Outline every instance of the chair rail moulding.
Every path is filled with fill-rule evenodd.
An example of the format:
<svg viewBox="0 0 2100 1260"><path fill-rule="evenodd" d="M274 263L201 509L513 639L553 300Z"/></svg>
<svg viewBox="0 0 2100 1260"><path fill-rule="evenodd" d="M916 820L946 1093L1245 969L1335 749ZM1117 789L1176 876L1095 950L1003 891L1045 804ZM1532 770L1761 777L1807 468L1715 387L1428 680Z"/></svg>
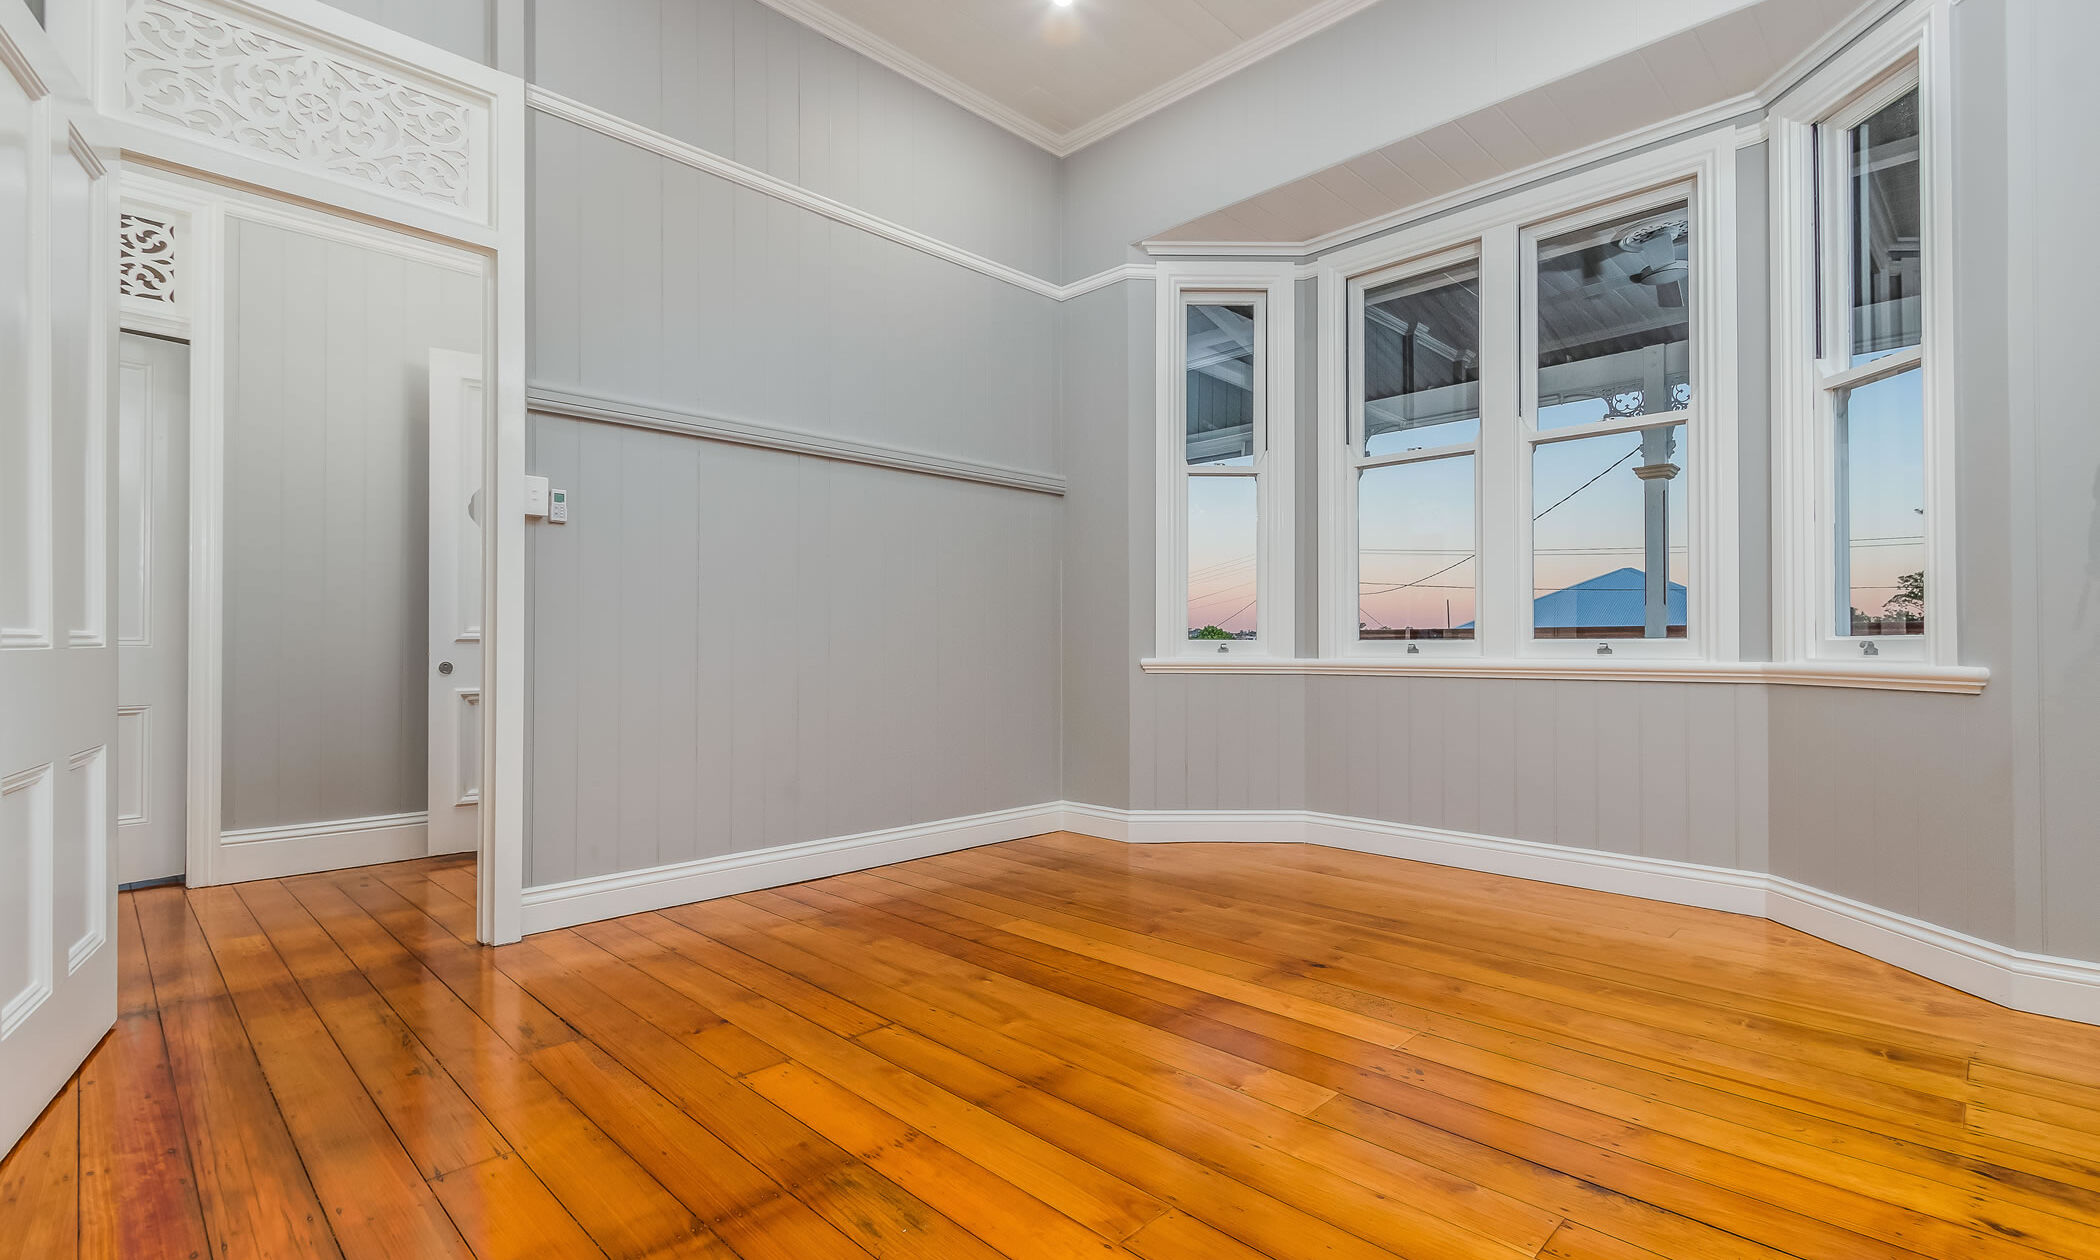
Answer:
<svg viewBox="0 0 2100 1260"><path fill-rule="evenodd" d="M785 452L1057 496L1065 494L1066 479L1058 474L965 459L899 446L859 441L783 426L732 419L637 401L579 393L534 384L527 393L531 410L537 413L676 434L717 442Z"/></svg>
<svg viewBox="0 0 2100 1260"><path fill-rule="evenodd" d="M126 229L117 263L126 278L119 303L125 328L189 338L192 345L190 674L190 879L199 884L253 876L254 871L217 858L271 846L222 844L218 774L224 566L223 457L226 268L220 242L229 218L254 218L474 271L486 277L485 367L493 404L485 419L482 477L492 523L483 540L485 662L478 935L491 944L517 939L522 894L524 779L524 490L526 314L525 86L523 80L310 0L86 0L94 90L107 140L123 151Z"/></svg>

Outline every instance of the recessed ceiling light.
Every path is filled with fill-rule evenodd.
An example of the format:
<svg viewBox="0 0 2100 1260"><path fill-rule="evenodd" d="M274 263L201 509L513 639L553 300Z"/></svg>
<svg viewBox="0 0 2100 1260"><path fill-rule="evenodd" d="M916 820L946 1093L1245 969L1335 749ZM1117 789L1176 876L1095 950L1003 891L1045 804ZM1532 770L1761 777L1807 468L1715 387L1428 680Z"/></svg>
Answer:
<svg viewBox="0 0 2100 1260"><path fill-rule="evenodd" d="M1070 8L1075 0L1051 0L1056 7L1065 8Z"/></svg>

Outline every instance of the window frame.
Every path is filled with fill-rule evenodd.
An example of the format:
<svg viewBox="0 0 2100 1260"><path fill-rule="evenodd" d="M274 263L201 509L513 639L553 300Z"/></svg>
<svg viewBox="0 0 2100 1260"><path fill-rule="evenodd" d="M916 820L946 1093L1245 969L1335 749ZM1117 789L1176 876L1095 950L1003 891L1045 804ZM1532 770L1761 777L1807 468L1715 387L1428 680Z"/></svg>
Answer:
<svg viewBox="0 0 2100 1260"><path fill-rule="evenodd" d="M1337 633L1346 635L1360 625L1361 585L1360 511L1355 510L1362 474L1373 469L1453 458L1470 453L1474 461L1473 521L1475 589L1475 634L1471 640L1365 640L1357 636L1358 654L1368 657L1477 658L1482 654L1480 604L1484 587L1482 564L1484 518L1482 510L1483 442L1487 435L1486 354L1483 346L1480 432L1470 440L1395 454L1372 456L1363 453L1366 420L1365 383L1365 315L1370 291L1436 271L1469 265L1483 275L1482 251L1477 240L1349 278L1348 285L1347 413L1340 443L1344 484L1349 486L1352 508L1343 524L1348 565L1347 577L1335 587L1334 614L1347 620L1337 623ZM1483 308L1478 315L1484 342L1487 326L1485 284L1481 278Z"/></svg>
<svg viewBox="0 0 2100 1260"><path fill-rule="evenodd" d="M1332 254L1321 262L1321 656L1354 669L1434 673L1457 667L1484 674L1621 677L1740 660L1740 584L1736 417L1735 129L1724 128L1488 201L1425 227ZM1588 639L1534 639L1532 631L1531 453L1538 445L1658 425L1616 421L1543 431L1536 428L1537 242L1580 226L1684 201L1692 226L1692 372L1695 410L1668 422L1686 424L1690 588L1685 639L1611 639L1606 654ZM1477 630L1472 644L1424 644L1416 654L1357 638L1357 435L1361 426L1361 309L1365 290L1464 256L1477 247L1481 292L1481 429L1476 460Z"/></svg>
<svg viewBox="0 0 2100 1260"><path fill-rule="evenodd" d="M1156 298L1157 335L1155 659L1206 659L1214 661L1272 661L1294 657L1296 616L1294 472L1296 343L1294 273L1289 264L1161 264ZM1191 305L1248 304L1255 306L1255 454L1251 465L1198 473L1186 462L1186 312ZM1188 637L1188 481L1195 476L1234 476L1253 480L1256 486L1256 637L1251 640L1193 640Z"/></svg>
<svg viewBox="0 0 2100 1260"><path fill-rule="evenodd" d="M1902 12L1775 104L1769 123L1773 241L1773 660L1892 676L1959 665L1959 592L1953 362L1947 348L1955 307L1951 230L1951 108L1946 89L1946 15L1934 4ZM1921 376L1927 611L1923 635L1837 635L1835 407L1849 391L1911 371ZM1861 364L1853 363L1850 335L1852 246L1846 132L1914 88L1920 97L1921 287L1919 345Z"/></svg>

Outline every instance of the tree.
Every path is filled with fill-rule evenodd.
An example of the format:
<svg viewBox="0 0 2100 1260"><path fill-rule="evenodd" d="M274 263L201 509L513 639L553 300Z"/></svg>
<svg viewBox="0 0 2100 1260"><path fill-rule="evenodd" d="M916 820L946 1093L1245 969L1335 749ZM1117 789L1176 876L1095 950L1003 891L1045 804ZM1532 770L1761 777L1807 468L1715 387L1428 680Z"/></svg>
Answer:
<svg viewBox="0 0 2100 1260"><path fill-rule="evenodd" d="M1884 602L1883 616L1899 616L1909 619L1922 619L1925 613L1925 573L1921 571L1899 575L1897 593Z"/></svg>
<svg viewBox="0 0 2100 1260"><path fill-rule="evenodd" d="M1196 640L1225 640L1233 638L1232 634L1215 625L1207 625L1201 629L1193 632L1190 637Z"/></svg>

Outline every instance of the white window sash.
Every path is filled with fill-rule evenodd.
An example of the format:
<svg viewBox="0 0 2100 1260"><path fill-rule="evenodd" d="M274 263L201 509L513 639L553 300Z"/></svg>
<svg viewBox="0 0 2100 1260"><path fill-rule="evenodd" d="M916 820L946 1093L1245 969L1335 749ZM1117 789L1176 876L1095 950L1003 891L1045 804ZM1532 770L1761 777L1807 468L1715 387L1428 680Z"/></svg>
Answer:
<svg viewBox="0 0 2100 1260"><path fill-rule="evenodd" d="M1162 264L1158 290L1156 495L1156 658L1242 662L1292 658L1296 620L1293 524L1295 337L1293 271L1287 264ZM1254 461L1250 467L1190 466L1185 457L1186 393L1186 312L1189 306L1215 303L1256 306ZM1241 477L1256 483L1256 637L1252 640L1192 640L1188 638L1188 487L1191 477Z"/></svg>
<svg viewBox="0 0 2100 1260"><path fill-rule="evenodd" d="M1623 664L1740 660L1740 612L1735 410L1735 134L1723 129L1493 200L1437 223L1331 255L1321 263L1321 495L1322 658L1433 671L1470 660L1482 666L1516 668L1596 656L1595 641L1532 638L1531 451L1541 443L1684 423L1691 584L1685 640L1613 639L1607 659ZM1357 446L1361 423L1362 294L1366 289L1477 251L1481 275L1481 431L1476 447L1477 636L1473 642L1427 642L1402 658L1389 643L1357 638ZM1535 240L1574 226L1684 199L1692 220L1692 375L1697 389L1690 411L1565 429L1536 430Z"/></svg>
<svg viewBox="0 0 2100 1260"><path fill-rule="evenodd" d="M1341 443L1345 467L1336 484L1347 495L1349 510L1340 525L1347 575L1337 575L1333 608L1338 631L1354 644L1356 653L1367 657L1431 659L1473 658L1482 655L1480 600L1486 589L1481 570L1483 545L1481 438L1408 452L1374 456L1363 455L1367 423L1365 401L1365 325L1368 292L1385 285L1460 266L1480 266L1483 260L1477 242L1351 277L1348 281L1346 428ZM1453 458L1471 453L1474 461L1475 635L1472 640L1366 640L1359 637L1362 595L1359 489L1365 470ZM1488 360L1483 346L1481 437L1489 426L1484 388ZM1480 325L1484 336L1489 325L1484 288Z"/></svg>
<svg viewBox="0 0 2100 1260"><path fill-rule="evenodd" d="M1954 301L1951 253L1950 103L1945 7L1920 3L1894 17L1775 105L1770 123L1773 244L1773 625L1775 661L1889 671L1950 668L1959 665L1953 366L1946 347ZM1908 371L1921 373L1926 514L1924 554L1928 601L1925 634L1918 636L1838 635L1835 411L1846 392ZM1920 346L1863 363L1851 361L1851 202L1844 138L1851 128L1915 87L1920 99L1923 248ZM1827 344L1817 346L1818 311ZM1819 226L1824 257L1816 260Z"/></svg>

